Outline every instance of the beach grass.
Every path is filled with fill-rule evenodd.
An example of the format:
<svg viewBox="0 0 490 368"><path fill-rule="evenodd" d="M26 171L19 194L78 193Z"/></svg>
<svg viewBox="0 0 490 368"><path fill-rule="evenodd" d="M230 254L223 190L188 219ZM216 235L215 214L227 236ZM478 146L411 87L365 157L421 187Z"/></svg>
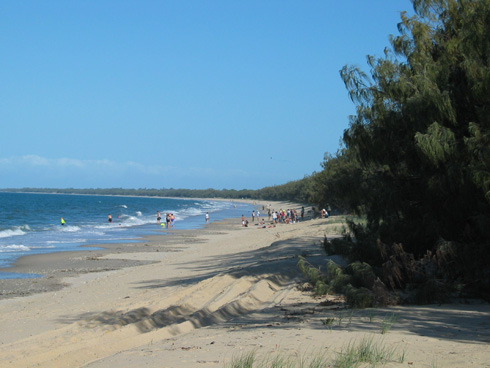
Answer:
<svg viewBox="0 0 490 368"><path fill-rule="evenodd" d="M394 324L398 321L398 317L395 313L391 313L391 314L385 316L385 317L381 323L381 333L384 334L388 332Z"/></svg>
<svg viewBox="0 0 490 368"><path fill-rule="evenodd" d="M372 367L381 366L391 361L403 363L405 359L405 350L397 357L397 349L385 346L384 340L373 336L365 336L358 341L356 340L351 341L343 347L333 357L324 352L319 352L312 354L304 354L296 357L278 354L272 357L258 359L256 351L243 353L240 357L233 358L231 362L225 365L225 368L310 368L330 367L335 368L353 368L358 367L365 363Z"/></svg>
<svg viewBox="0 0 490 368"><path fill-rule="evenodd" d="M365 336L359 341L349 342L345 348L339 353L333 365L336 368L343 368L356 367L362 363L367 363L373 366L386 363L386 362L394 360L396 352L396 348L391 348L384 346L384 342L372 336Z"/></svg>

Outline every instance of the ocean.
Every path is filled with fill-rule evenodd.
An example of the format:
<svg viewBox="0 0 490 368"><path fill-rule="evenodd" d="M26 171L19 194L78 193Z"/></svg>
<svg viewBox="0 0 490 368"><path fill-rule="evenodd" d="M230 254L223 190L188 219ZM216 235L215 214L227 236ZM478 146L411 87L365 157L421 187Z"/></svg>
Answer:
<svg viewBox="0 0 490 368"><path fill-rule="evenodd" d="M162 224L164 221L167 212L175 214L175 229L193 229L201 227L205 224L205 213L209 212L210 222L250 214L254 208L252 204L223 201L145 197L43 194L0 192L0 268L10 267L19 257L27 255L67 251L95 249L80 246L113 243L124 243L141 241L142 236L161 234L171 236L163 227L157 224L157 210L162 214ZM38 277L35 275L0 272L0 279ZM109 213L112 217L112 223L107 222ZM65 225L61 226L61 216L65 221Z"/></svg>

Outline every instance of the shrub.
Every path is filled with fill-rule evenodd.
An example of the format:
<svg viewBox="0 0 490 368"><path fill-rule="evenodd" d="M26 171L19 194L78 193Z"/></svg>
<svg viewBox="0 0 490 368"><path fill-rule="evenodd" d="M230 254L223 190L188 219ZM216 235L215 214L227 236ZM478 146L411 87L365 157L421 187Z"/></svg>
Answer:
<svg viewBox="0 0 490 368"><path fill-rule="evenodd" d="M346 299L350 306L354 308L366 308L371 307L375 305L375 298L374 293L366 288L362 287L358 288L354 287L350 284L345 286L343 291L346 297Z"/></svg>

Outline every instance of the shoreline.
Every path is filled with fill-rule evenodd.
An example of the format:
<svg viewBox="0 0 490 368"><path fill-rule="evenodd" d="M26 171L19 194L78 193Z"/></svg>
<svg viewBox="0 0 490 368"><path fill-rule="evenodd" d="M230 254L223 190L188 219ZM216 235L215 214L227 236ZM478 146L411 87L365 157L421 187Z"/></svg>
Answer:
<svg viewBox="0 0 490 368"><path fill-rule="evenodd" d="M68 285L64 278L73 278L81 275L101 272L114 271L124 268L138 266L158 261L121 259L101 262L102 258L113 254L148 253L157 252L164 253L173 251L171 245L177 243L187 236L197 238L200 232L205 232L205 228L209 225L236 221L237 225L241 222L240 217L234 217L207 224L203 223L202 228L192 229L176 229L166 230L165 234L148 235L136 238L129 242L93 244L87 244L80 246L78 250L70 251L57 251L46 253L26 255L19 257L9 266L0 268L0 272L5 272L10 274L33 275L33 277L25 277L0 279L0 300L60 290ZM279 207L291 206L295 208L302 205L289 202L271 202ZM268 206L264 202L251 200L261 206ZM240 203L253 204L248 200L239 200ZM229 201L223 198L216 200ZM83 249L85 248L98 248L96 249Z"/></svg>
<svg viewBox="0 0 490 368"><path fill-rule="evenodd" d="M313 264L323 268L327 259L320 243L325 236L338 237L336 224L325 219L313 219L290 225L280 224L275 228L265 229L252 225L244 229L237 217L206 225L203 229L175 230L171 236L151 235L139 244L110 244L111 250L72 253L67 260L62 256L54 264L52 258L39 259L36 266L58 274L46 279L62 282L59 289L0 300L0 367L46 367L125 368L143 366L152 368L171 367L187 368L200 367L222 368L238 357L254 352L259 360L275 356L310 358L317 353L326 354L334 359L346 346L370 335L384 347L395 350L397 355L388 362L390 367L459 367L466 366L487 367L490 360L490 307L488 303L406 306L360 310L348 310L340 296L315 297L297 268L297 255L303 255ZM389 315L398 317L385 334L380 332ZM34 258L25 258L18 267L33 267ZM335 321L329 328L324 324L327 320Z"/></svg>
<svg viewBox="0 0 490 368"><path fill-rule="evenodd" d="M52 251L48 249L44 252L37 253L36 251L30 252L20 253L17 259L13 257L0 266L0 277L3 276L0 280L15 278L15 274L21 273L15 263L20 259L27 256L38 256L44 254L49 254L67 251L53 248ZM110 244L115 244L109 237L106 243L105 240L82 241L79 245L73 245L73 249L67 250L70 252L87 251L87 248L94 247L105 247ZM116 243L132 243L144 241L144 236L148 234L152 234L154 230L150 230L140 230L140 234L132 235L130 233L127 239L117 239ZM171 199L193 201L205 201L226 202L233 206L234 202L225 198L211 199L177 198L170 198ZM83 194L83 196L98 197L105 196L110 197L133 198L153 198L150 196L134 196L112 195L101 195ZM33 272L27 272L24 274L19 276L19 278L37 278L37 275L33 274ZM243 203L252 206L253 200L238 200L234 203ZM21 194L43 194L47 195L52 194L65 194L56 193L18 192ZM154 233L162 232L161 230L167 231L155 226ZM193 229L196 226L187 224L189 228ZM205 224L198 224L198 226L202 226ZM77 194L67 194L70 195L79 195ZM230 214L226 214L225 216L230 216ZM170 197L160 197L163 198L168 198ZM30 243L26 246L29 247ZM98 242L104 242L99 244ZM42 277L42 274L38 275ZM184 227L186 223L184 222ZM146 223L142 225L147 225Z"/></svg>

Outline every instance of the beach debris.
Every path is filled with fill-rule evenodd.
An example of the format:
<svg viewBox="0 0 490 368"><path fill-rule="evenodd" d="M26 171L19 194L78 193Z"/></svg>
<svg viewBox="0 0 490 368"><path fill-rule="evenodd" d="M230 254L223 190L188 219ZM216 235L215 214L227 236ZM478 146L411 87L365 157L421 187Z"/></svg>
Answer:
<svg viewBox="0 0 490 368"><path fill-rule="evenodd" d="M188 347L181 347L181 350L192 350L201 349L201 347L194 346L190 346Z"/></svg>
<svg viewBox="0 0 490 368"><path fill-rule="evenodd" d="M209 361L203 360L199 360L195 362L200 363L212 363L217 364L220 362L218 361Z"/></svg>

